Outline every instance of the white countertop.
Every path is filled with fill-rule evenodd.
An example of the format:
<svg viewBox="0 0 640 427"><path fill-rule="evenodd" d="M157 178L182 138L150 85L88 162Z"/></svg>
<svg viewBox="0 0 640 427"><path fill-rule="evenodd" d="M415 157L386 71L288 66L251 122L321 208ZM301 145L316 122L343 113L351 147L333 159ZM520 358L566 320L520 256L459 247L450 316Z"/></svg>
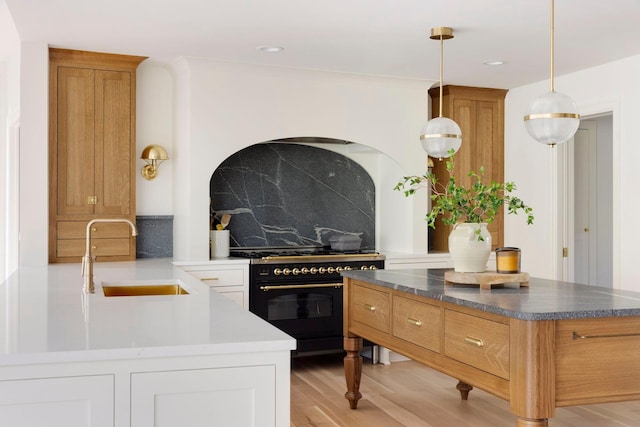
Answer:
<svg viewBox="0 0 640 427"><path fill-rule="evenodd" d="M52 264L45 267L21 268L0 285L0 366L34 363L127 359L135 358L291 350L295 348L295 340L283 332L224 297L187 273L172 265L170 259L151 259L128 262L94 263L95 294L85 294L82 290L83 279L80 270L80 264ZM180 281L190 295L127 297L105 297L102 290L102 282L164 281Z"/></svg>

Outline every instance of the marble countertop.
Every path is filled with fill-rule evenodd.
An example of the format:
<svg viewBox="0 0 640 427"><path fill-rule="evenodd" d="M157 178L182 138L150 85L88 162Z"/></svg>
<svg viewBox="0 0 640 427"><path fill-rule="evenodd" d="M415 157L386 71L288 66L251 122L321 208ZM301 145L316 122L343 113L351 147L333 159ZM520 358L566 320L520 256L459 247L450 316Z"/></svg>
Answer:
<svg viewBox="0 0 640 427"><path fill-rule="evenodd" d="M170 259L148 259L129 262L94 263L94 271L96 290L94 294L83 293L80 264L51 264L45 267L21 268L0 285L0 305L3 314L0 318L0 365L157 357L290 350L296 348L294 339L226 298L172 264ZM168 280L180 282L188 291L189 295L129 297L104 297L102 282L159 282Z"/></svg>
<svg viewBox="0 0 640 427"><path fill-rule="evenodd" d="M489 290L482 290L478 287L466 285L444 284L444 273L446 269L405 269L399 270L352 271L341 272L343 276L422 296L504 316L526 320L549 320L600 317L625 316L640 316L640 293L593 286L548 280L531 277L529 287L520 287L516 284L509 284L502 288L496 288Z"/></svg>

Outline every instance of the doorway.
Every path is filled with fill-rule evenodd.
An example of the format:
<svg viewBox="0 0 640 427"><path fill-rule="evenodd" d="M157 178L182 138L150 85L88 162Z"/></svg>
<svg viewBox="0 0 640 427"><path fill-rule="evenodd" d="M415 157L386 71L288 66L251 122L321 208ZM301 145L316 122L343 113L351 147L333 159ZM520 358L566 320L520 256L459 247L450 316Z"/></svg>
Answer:
<svg viewBox="0 0 640 427"><path fill-rule="evenodd" d="M561 197L565 206L563 210L563 258L562 279L571 282L609 287L613 287L613 121L613 114L608 113L587 117L582 120L574 138L567 142L562 168L563 184L565 197Z"/></svg>

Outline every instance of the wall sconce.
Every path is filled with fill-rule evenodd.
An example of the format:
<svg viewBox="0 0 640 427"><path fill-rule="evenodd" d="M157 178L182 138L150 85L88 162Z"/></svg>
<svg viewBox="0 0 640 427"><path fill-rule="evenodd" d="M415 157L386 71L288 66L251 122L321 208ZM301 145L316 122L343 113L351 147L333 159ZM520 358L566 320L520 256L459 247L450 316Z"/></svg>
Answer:
<svg viewBox="0 0 640 427"><path fill-rule="evenodd" d="M144 148L141 154L140 158L146 161L148 163L142 168L141 172L142 176L147 180L154 180L157 176L159 164L168 159L168 155L166 150L160 145L152 144Z"/></svg>

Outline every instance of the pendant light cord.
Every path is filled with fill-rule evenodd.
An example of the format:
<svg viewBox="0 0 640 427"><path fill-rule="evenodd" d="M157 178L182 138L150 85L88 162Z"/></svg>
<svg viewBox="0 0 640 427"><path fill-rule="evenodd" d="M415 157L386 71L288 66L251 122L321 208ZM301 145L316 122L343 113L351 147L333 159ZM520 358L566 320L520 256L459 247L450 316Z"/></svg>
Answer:
<svg viewBox="0 0 640 427"><path fill-rule="evenodd" d="M443 116L443 112L442 114L443 108L443 35L441 32L440 37L440 73L439 77L440 81L440 87L439 94L440 92L439 101L439 117L442 118Z"/></svg>
<svg viewBox="0 0 640 427"><path fill-rule="evenodd" d="M551 92L555 92L554 85L554 55L555 57L554 50L554 0L550 0L551 4L551 8L550 31L550 43L551 61L550 65L551 71L551 76L550 80L551 88Z"/></svg>

